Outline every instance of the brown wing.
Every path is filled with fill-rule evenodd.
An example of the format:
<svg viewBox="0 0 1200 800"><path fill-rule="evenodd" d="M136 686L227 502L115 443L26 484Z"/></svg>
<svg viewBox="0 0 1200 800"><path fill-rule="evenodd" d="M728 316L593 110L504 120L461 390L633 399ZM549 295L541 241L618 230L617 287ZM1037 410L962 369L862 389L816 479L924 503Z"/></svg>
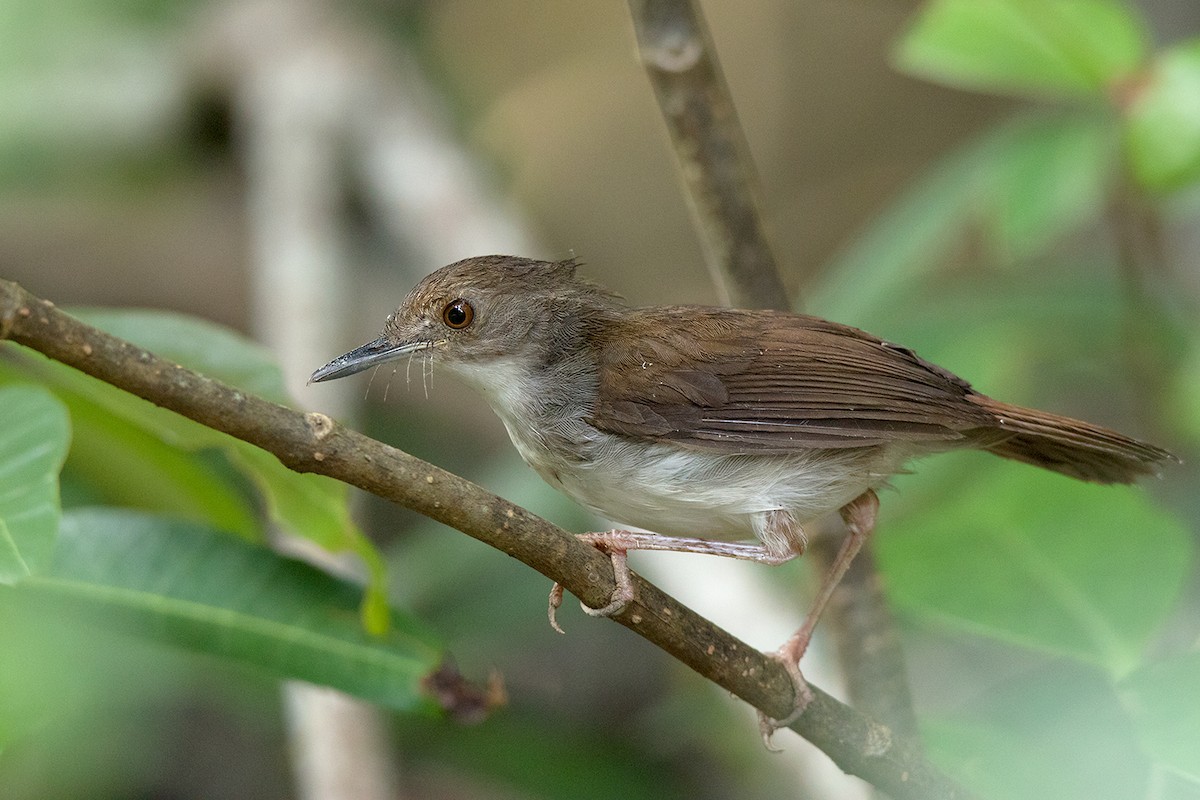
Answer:
<svg viewBox="0 0 1200 800"><path fill-rule="evenodd" d="M963 431L996 425L994 416L966 398L975 394L966 382L898 347L856 329L812 317L771 312L689 307L640 309L629 312L640 336L629 336L627 330L601 334L596 343L600 357L599 392L590 423L608 432L730 452L785 452L803 448L865 447L898 441L933 442L963 439Z"/></svg>

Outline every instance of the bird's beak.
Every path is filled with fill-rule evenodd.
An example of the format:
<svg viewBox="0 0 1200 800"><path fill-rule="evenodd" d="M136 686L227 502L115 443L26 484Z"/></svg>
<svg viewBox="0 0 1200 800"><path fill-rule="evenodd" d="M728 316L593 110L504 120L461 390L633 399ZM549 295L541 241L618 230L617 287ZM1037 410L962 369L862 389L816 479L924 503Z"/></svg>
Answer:
<svg viewBox="0 0 1200 800"><path fill-rule="evenodd" d="M318 382L345 377L407 354L432 347L436 342L421 341L397 343L385 337L381 337L334 359L314 372L309 382Z"/></svg>

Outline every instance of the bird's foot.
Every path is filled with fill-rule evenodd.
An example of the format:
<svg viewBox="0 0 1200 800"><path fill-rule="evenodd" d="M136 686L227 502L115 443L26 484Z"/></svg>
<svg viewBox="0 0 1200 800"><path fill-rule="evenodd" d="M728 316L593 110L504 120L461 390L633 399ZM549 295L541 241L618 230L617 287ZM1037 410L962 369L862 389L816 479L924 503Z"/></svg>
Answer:
<svg viewBox="0 0 1200 800"><path fill-rule="evenodd" d="M627 548L623 546L619 537L620 531L606 533L586 533L577 535L581 540L589 543L610 556L613 568L615 585L609 603L599 608L592 608L580 602L581 607L585 613L597 617L611 617L621 612L635 597L632 576L627 563ZM551 627L559 633L566 633L556 620L556 613L562 602L564 591L562 585L556 582L550 591L548 607L548 616Z"/></svg>
<svg viewBox="0 0 1200 800"><path fill-rule="evenodd" d="M767 750L773 752L781 752L781 749L774 746L772 740L773 734L779 729L787 727L802 715L814 698L811 688L799 669L799 659L807 645L807 640L800 641L794 636L769 657L780 662L791 677L794 689L795 705L791 713L781 719L775 719L758 710L759 731Z"/></svg>

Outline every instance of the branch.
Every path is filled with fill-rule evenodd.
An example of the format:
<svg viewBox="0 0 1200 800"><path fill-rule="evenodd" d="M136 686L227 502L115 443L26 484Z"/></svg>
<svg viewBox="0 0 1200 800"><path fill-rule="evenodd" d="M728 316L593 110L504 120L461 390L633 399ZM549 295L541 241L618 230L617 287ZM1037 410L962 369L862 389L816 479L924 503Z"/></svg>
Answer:
<svg viewBox="0 0 1200 800"><path fill-rule="evenodd" d="M303 414L204 377L82 323L9 281L0 280L0 340L9 339L197 422L265 449L294 471L322 474L346 482L455 528L526 563L595 608L607 603L614 588L610 560L562 529L457 476L385 444L345 428L321 413ZM614 619L706 677L774 718L789 714L794 704L792 683L781 664L725 632L642 579L636 578L637 599ZM918 745L813 687L814 699L792 728L827 753L841 768L868 781L897 798L948 800L968 797L967 793L921 757Z"/></svg>
<svg viewBox="0 0 1200 800"><path fill-rule="evenodd" d="M723 303L737 307L788 309L786 293L764 233L758 199L757 178L729 90L724 82L705 22L690 0L630 0L640 53L657 96L677 156L695 221L701 234L708 265Z"/></svg>

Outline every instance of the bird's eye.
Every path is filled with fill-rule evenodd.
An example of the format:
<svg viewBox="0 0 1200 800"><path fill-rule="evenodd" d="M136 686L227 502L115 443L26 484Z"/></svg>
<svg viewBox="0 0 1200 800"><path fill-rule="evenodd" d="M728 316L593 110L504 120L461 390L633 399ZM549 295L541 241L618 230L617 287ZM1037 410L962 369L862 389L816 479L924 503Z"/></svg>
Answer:
<svg viewBox="0 0 1200 800"><path fill-rule="evenodd" d="M467 327L472 323L474 315L473 306L463 299L456 299L445 306L442 313L443 322L452 329L462 329Z"/></svg>

